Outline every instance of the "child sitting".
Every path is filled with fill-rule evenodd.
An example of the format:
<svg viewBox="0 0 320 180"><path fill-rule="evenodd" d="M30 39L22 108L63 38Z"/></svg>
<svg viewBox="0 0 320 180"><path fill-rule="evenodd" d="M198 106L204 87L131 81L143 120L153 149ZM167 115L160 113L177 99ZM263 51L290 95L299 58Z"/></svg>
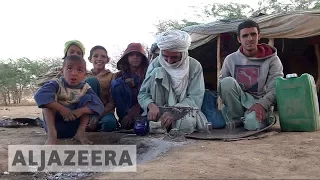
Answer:
<svg viewBox="0 0 320 180"><path fill-rule="evenodd" d="M107 50L103 46L97 45L90 50L90 54L88 58L89 62L92 62L93 68L87 75L86 82L91 86L93 91L98 95L104 106L104 111L100 117L92 117L87 127L87 131L114 131L118 127L118 123L116 118L114 114L115 108L114 102L111 95L111 82L114 78L114 74L110 70L106 68L106 64L110 61Z"/></svg>
<svg viewBox="0 0 320 180"><path fill-rule="evenodd" d="M56 144L56 140L62 138L69 138L74 137L82 143L80 144L92 144L92 143L85 134L85 128L88 123L90 114L101 115L104 109L104 107L101 101L88 84L84 82L86 75L86 63L83 58L75 55L66 56L63 63L62 72L63 76L58 79L51 80L42 86L36 93L34 97L39 108L43 108L43 112L45 129L48 135L48 138L45 144Z"/></svg>

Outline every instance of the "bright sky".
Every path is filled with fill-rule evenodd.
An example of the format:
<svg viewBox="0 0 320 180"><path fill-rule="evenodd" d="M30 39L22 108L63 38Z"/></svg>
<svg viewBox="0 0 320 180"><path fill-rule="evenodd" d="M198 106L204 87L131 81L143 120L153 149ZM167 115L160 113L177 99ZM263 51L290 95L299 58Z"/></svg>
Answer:
<svg viewBox="0 0 320 180"><path fill-rule="evenodd" d="M160 20L167 19L175 19L179 20L185 18L191 20L195 17L195 10L188 7L208 4L214 2L237 2L233 0L158 0L86 0L4 0L0 2L0 59L27 57L31 59L43 57L62 57L63 53L64 43L69 40L75 39L79 40L85 45L86 49L85 59L88 57L90 49L96 45L103 45L109 52L111 57L116 54L125 49L130 42L139 42L147 44L151 46L155 39L154 34L156 30L155 24ZM242 0L241 3L250 3L253 7L257 6L257 2L250 0Z"/></svg>

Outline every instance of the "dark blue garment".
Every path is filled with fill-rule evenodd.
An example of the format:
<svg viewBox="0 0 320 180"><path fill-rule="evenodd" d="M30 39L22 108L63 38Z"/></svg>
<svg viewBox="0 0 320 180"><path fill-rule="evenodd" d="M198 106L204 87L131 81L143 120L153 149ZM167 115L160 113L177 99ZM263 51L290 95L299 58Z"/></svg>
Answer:
<svg viewBox="0 0 320 180"><path fill-rule="evenodd" d="M58 139L65 138L70 138L74 137L76 133L80 123L80 119L79 118L73 121L64 121L64 119L62 115L58 112L56 112L55 121L55 126L57 133L57 137ZM45 117L43 115L44 123L44 128L47 133L47 126ZM77 109L77 107L68 106L70 107L67 107L71 110Z"/></svg>
<svg viewBox="0 0 320 180"><path fill-rule="evenodd" d="M318 103L319 105L318 106L320 112L320 94L317 94L318 99Z"/></svg>
<svg viewBox="0 0 320 180"><path fill-rule="evenodd" d="M117 78L111 82L111 91L113 99L114 100L117 114L120 120L121 119L126 115L128 110L131 108L132 104L132 93L130 87L126 84L122 78Z"/></svg>
<svg viewBox="0 0 320 180"><path fill-rule="evenodd" d="M212 91L206 90L204 96L203 104L202 105L202 109L201 109L203 113L206 117L208 121L212 123L212 128L216 128L217 129L225 127L226 124L221 112L217 108L217 97L218 99L217 93Z"/></svg>
<svg viewBox="0 0 320 180"><path fill-rule="evenodd" d="M138 103L137 99L138 91L136 88L130 88L128 84L125 81L123 77L119 77L111 82L111 91L113 99L115 103L115 105L117 112L117 116L121 119L125 116L130 108ZM136 86L140 86L140 77L138 76L134 76L133 78ZM128 76L130 77L131 76L127 75Z"/></svg>

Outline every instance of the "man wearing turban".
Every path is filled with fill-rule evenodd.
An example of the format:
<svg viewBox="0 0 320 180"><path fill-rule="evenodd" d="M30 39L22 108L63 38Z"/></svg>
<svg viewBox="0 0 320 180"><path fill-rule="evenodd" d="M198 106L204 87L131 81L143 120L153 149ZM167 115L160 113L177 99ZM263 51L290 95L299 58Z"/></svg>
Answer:
<svg viewBox="0 0 320 180"><path fill-rule="evenodd" d="M184 133L191 133L196 130L203 129L207 120L200 110L202 105L205 90L202 65L195 59L188 56L188 49L191 43L191 38L189 34L183 31L177 30L172 30L160 34L156 39L157 46L160 50L159 56L152 61L148 68L145 79L142 85L138 96L138 100L140 105L144 111L143 115L147 115L148 120L161 122L162 127L165 127L168 131L173 127L177 128ZM167 112L162 114L160 114L159 106L191 107L194 108L199 109L199 111L195 111L181 119L175 119L172 113Z"/></svg>

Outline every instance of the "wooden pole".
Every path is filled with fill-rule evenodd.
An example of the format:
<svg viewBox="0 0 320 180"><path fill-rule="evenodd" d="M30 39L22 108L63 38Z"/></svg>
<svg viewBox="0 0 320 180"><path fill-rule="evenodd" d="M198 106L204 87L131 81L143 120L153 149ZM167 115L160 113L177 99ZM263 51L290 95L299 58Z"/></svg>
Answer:
<svg viewBox="0 0 320 180"><path fill-rule="evenodd" d="M274 47L274 39L273 38L269 38L268 46L269 45Z"/></svg>
<svg viewBox="0 0 320 180"><path fill-rule="evenodd" d="M315 52L317 59L317 69L318 73L316 83L317 92L319 92L320 86L320 53L319 44L315 44L314 46Z"/></svg>
<svg viewBox="0 0 320 180"><path fill-rule="evenodd" d="M221 51L221 35L218 35L217 40L217 89L218 87L218 82L220 81L218 81L221 69L222 65L221 67L221 53L220 55ZM222 101L220 97L218 95L218 110L221 110L222 108Z"/></svg>

